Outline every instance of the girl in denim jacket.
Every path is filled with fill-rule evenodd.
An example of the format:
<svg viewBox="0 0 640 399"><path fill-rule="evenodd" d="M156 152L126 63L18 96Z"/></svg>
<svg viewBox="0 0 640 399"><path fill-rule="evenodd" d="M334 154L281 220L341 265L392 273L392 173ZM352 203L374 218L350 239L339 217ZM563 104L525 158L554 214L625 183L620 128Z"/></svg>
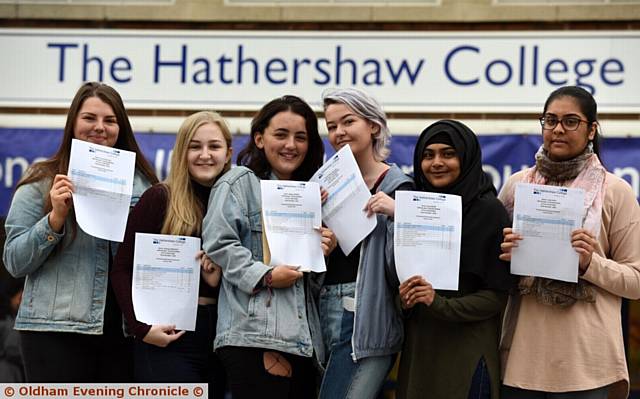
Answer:
<svg viewBox="0 0 640 399"><path fill-rule="evenodd" d="M301 272L287 265L269 266L263 262L263 235L261 219L260 179L308 180L321 165L324 152L314 111L302 100L294 96L284 96L267 103L252 120L250 143L238 155L238 166L226 173L214 184L203 226L203 247L210 258L222 268L223 276L219 299L217 333L214 345L227 371L228 383L234 399L255 398L311 398L316 396L315 375L312 360L314 349L321 350L319 323L305 285L308 281ZM326 255L336 245L333 233L323 229L322 247Z"/></svg>
<svg viewBox="0 0 640 399"><path fill-rule="evenodd" d="M138 148L121 97L112 87L91 81L81 86L71 103L61 144L53 158L34 164L18 184L6 221L7 238L4 251L4 260L7 270L15 277L26 276L24 291L15 326L20 332L27 382L120 382L131 380L131 343L124 336L122 328L122 315L114 297L108 275L117 244L88 235L78 227L73 210L72 194L74 187L67 175L72 138L135 152L136 164L132 201L132 207L144 190L157 180L152 168Z"/></svg>

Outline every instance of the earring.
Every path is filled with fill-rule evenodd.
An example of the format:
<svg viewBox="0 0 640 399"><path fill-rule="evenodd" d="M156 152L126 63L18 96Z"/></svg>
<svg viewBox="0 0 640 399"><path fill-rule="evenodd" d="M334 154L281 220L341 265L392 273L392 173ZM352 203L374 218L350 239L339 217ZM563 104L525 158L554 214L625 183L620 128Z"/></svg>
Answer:
<svg viewBox="0 0 640 399"><path fill-rule="evenodd" d="M588 152L592 153L594 149L593 141L590 140L588 143L587 148L588 148Z"/></svg>

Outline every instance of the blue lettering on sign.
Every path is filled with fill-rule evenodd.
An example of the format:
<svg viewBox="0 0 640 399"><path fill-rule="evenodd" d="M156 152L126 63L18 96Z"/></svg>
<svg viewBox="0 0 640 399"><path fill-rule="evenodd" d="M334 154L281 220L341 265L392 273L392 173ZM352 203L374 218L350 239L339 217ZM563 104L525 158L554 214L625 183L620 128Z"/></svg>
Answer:
<svg viewBox="0 0 640 399"><path fill-rule="evenodd" d="M503 60L495 60L487 65L485 72L485 76L488 82L494 85L500 86L506 84L511 80L512 74L512 69L510 65L507 61ZM505 75L503 80L495 80L494 76L491 72L496 70L498 68L494 68L494 66L500 66L504 67Z"/></svg>
<svg viewBox="0 0 640 399"><path fill-rule="evenodd" d="M193 76L193 83L198 84L210 84L213 82L211 78L210 71L210 62L205 58L196 58L193 63L195 67L201 66L201 69L197 69Z"/></svg>
<svg viewBox="0 0 640 399"><path fill-rule="evenodd" d="M458 85L473 85L478 83L479 79L477 78L469 80L462 80L453 75L451 71L451 63L453 59L459 52L464 51L472 51L476 53L480 53L479 48L471 46L459 46L451 51L446 57L444 62L444 66L445 74L449 80Z"/></svg>
<svg viewBox="0 0 640 399"><path fill-rule="evenodd" d="M452 83L459 86L470 86L479 84L484 81L493 86L501 86L514 85L522 87L527 85L536 86L540 83L546 83L555 86L574 84L582 87L595 95L597 90L598 82L610 86L616 86L623 83L624 64L618 58L610 58L603 60L588 58L573 60L567 60L560 58L542 59L538 44L528 47L524 45L519 46L514 58L504 58L492 59L482 63L482 51L480 47L465 44L457 46L447 53L443 62L444 76ZM529 70L531 75L526 76Z"/></svg>
<svg viewBox="0 0 640 399"><path fill-rule="evenodd" d="M156 43L155 47L154 58L154 83L159 83L160 79L160 68L163 67L179 68L181 80L180 80L183 85L186 81L187 65L186 67L187 47L184 43L181 47L181 58L178 60L171 60L161 61L160 58L161 57L160 50L160 45Z"/></svg>
<svg viewBox="0 0 640 399"><path fill-rule="evenodd" d="M244 47L241 45L238 46L237 67L237 80L240 85L242 82L243 70L243 66L248 63L253 66L253 83L258 85L258 61L254 58L244 58Z"/></svg>
<svg viewBox="0 0 640 399"><path fill-rule="evenodd" d="M427 59L418 57L375 57L361 58L342 44L336 44L331 53L316 58L275 55L271 57L261 57L262 51L245 44L239 44L231 50L216 54L197 53L185 43L170 47L156 42L153 46L153 62L151 74L156 85L174 82L185 85L280 85L304 86L310 83L319 86L359 86L372 87L426 84L420 78L439 79L425 74L437 72L434 68L427 69ZM571 58L547 55L538 44L517 45L501 52L499 57L487 55L486 48L472 44L459 44L444 53L442 64L443 79L456 86L474 86L507 88L544 85L557 86L572 84L580 86L594 94L603 86L621 86L625 81L625 64L618 58L575 57ZM129 58L123 56L107 57L95 51L89 43L63 42L48 42L45 47L55 52L57 69L56 74L58 82L73 81L108 80L121 84L133 81L133 65ZM76 71L77 76L70 76L70 71Z"/></svg>
<svg viewBox="0 0 640 399"><path fill-rule="evenodd" d="M79 44L73 43L48 43L47 46L49 48L57 48L60 50L59 61L58 66L59 64L58 81L62 83L65 79L65 52L67 48L77 48Z"/></svg>
<svg viewBox="0 0 640 399"><path fill-rule="evenodd" d="M110 71L111 78L115 81L119 83L126 83L131 81L132 77L120 73L130 72L132 68L131 62L127 58L123 57L118 57L113 60L111 64Z"/></svg>
<svg viewBox="0 0 640 399"><path fill-rule="evenodd" d="M567 63L560 59L553 59L546 65L545 72L545 76L548 82L554 85L558 86L567 84L568 79L563 79L564 76L560 76L557 74L565 74L568 69Z"/></svg>
<svg viewBox="0 0 640 399"><path fill-rule="evenodd" d="M72 57L74 55L71 51L67 52L67 49L75 49L81 46L77 43L47 43L47 48L51 48L59 50L58 65L58 82L63 82L67 79L77 79L83 81L104 81L104 73L105 61L108 66L109 78L115 82L120 83L126 83L132 80L131 72L132 68L131 62L128 58L121 56L115 58L111 61L107 60L100 56L91 54L89 44L82 44L82 54L81 58L76 59ZM82 73L81 77L68 77L66 73L67 66L75 61L80 62Z"/></svg>
<svg viewBox="0 0 640 399"><path fill-rule="evenodd" d="M624 66L620 60L614 59L610 59L605 61L602 66L600 70L600 74L601 78L606 84L614 86L622 84L625 81L622 79L615 80L611 80L610 76L605 75L612 74L619 74L624 72ZM609 69L608 66L609 64L613 65L613 69Z"/></svg>
<svg viewBox="0 0 640 399"><path fill-rule="evenodd" d="M95 80L99 81L103 81L103 62L101 58L97 56L92 56L94 57L89 56L89 47L86 43L83 46L83 64L82 62L83 67L82 80L85 81L89 80L88 72L88 68L90 63L94 64L97 71L97 77Z"/></svg>
<svg viewBox="0 0 640 399"><path fill-rule="evenodd" d="M351 85L382 86L386 84L398 85L406 82L412 85L416 84L426 64L425 59L409 60L404 58L398 59L379 59L369 58L361 60L348 56L341 45L335 46L334 58L292 58L276 57L263 59L252 55L249 48L241 44L237 46L235 53L224 53L211 59L200 53L196 58L190 59L191 52L186 44L180 45L180 56L171 58L165 55L160 44L154 44L153 82L157 84L165 83L167 79L174 79L177 75L181 84L189 83L210 85L216 83L212 77L216 74L212 67L217 68L217 82L224 85L263 84L280 85L289 84L294 85L305 84L305 78L317 85ZM85 64L93 61L100 74L103 69L98 58L85 59Z"/></svg>
<svg viewBox="0 0 640 399"><path fill-rule="evenodd" d="M276 84L282 84L286 83L286 76L280 73L281 78L277 78L272 75L279 72L286 73L287 71L287 65L285 60L280 58L274 58L269 61L266 65L266 70L265 72L267 80L271 83Z"/></svg>
<svg viewBox="0 0 640 399"><path fill-rule="evenodd" d="M323 80L319 80L318 78L314 79L314 83L318 84L319 85L325 85L329 83L331 79L331 76L326 69L322 68L321 65L326 65L330 64L330 60L325 58L324 58L317 60L315 64L316 71L323 75Z"/></svg>

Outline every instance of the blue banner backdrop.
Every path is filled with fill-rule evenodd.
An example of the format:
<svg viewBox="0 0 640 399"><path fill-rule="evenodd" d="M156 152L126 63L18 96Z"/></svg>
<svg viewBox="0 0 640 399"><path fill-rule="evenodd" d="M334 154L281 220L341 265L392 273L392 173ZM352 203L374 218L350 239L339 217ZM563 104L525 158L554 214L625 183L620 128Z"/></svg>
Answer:
<svg viewBox="0 0 640 399"><path fill-rule="evenodd" d="M0 128L0 215L4 216L8 211L14 187L28 166L34 162L51 156L58 147L62 134L62 129ZM534 155L541 142L540 135L483 135L478 137L482 148L484 169L492 176L494 183L498 189L511 174L532 163ZM608 170L622 177L633 186L637 198L640 194L640 138L610 138L605 140L602 152L602 158ZM154 166L156 172L161 179L166 176L171 152L175 141L175 135L158 133L138 133L136 138L144 154ZM400 165L406 173L412 173L413 148L418 137L397 135L392 138L390 162ZM248 135L238 135L233 138L233 146L237 152L246 145ZM333 155L334 151L325 139L325 145L327 156Z"/></svg>

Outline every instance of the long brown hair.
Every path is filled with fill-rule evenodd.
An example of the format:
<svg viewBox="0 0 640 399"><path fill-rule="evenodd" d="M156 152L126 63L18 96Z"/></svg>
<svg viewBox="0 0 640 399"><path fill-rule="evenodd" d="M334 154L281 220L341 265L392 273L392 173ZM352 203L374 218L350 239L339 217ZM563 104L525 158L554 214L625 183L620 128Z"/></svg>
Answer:
<svg viewBox="0 0 640 399"><path fill-rule="evenodd" d="M188 116L179 128L172 156L169 174L164 185L169 194L166 214L161 231L162 234L194 236L200 235L204 210L197 199L189 172L187 154L190 142L198 129L205 124L215 124L220 128L229 151L231 147L232 139L229 127L220 114L209 111L202 111ZM230 169L231 165L231 158L230 156L223 169L218 177Z"/></svg>
<svg viewBox="0 0 640 399"><path fill-rule="evenodd" d="M285 95L269 102L253 117L251 124L251 136L246 146L237 156L237 165L244 165L251 169L257 176L263 179L267 179L271 171L271 166L268 161L264 149L257 148L255 141L256 134L262 134L269 125L272 118L279 113L289 111L304 118L306 127L309 144L307 153L302 163L293 173L291 180L306 181L322 166L324 151L324 146L318 131L318 124L316 115L309 105L301 98L291 95Z"/></svg>
<svg viewBox="0 0 640 399"><path fill-rule="evenodd" d="M51 179L51 185L56 174L68 174L71 145L74 134L75 123L81 107L88 98L96 97L111 107L116 117L119 128L118 138L113 148L136 152L136 168L148 179L151 184L156 184L158 180L151 166L140 150L135 139L122 99L115 89L102 83L96 82L87 82L82 85L74 96L68 112L62 140L57 152L49 159L35 164L30 168L22 179L18 182L17 187L45 179ZM44 208L45 214L52 210L51 200L47 190Z"/></svg>

